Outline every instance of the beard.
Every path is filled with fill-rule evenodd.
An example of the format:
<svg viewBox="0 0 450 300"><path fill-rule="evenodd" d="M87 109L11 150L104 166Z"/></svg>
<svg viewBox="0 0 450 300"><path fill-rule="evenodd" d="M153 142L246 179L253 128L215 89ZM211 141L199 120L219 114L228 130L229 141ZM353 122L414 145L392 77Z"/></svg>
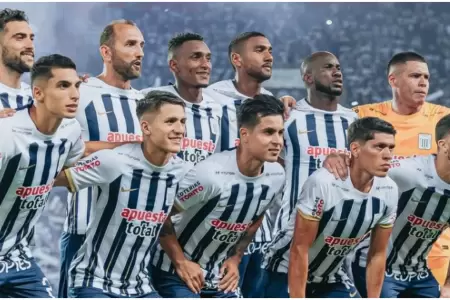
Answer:
<svg viewBox="0 0 450 300"><path fill-rule="evenodd" d="M259 70L255 70L254 68L251 68L247 70L247 74L251 77L255 79L257 82L261 83L270 79L271 78L271 74L268 75L263 73L263 72Z"/></svg>
<svg viewBox="0 0 450 300"><path fill-rule="evenodd" d="M114 70L122 77L124 81L132 80L140 77L141 73L137 71L133 70L133 62L128 63L121 59L117 56L114 50L113 49L112 61L112 65ZM141 67L142 69L142 64Z"/></svg>
<svg viewBox="0 0 450 300"><path fill-rule="evenodd" d="M341 96L343 90L341 89L335 90L333 89L329 86L323 85L320 81L316 80L315 81L315 86L316 90L325 94L332 96Z"/></svg>
<svg viewBox="0 0 450 300"><path fill-rule="evenodd" d="M9 51L6 47L2 47L2 56L1 58L4 65L14 71L20 74L22 74L26 72L30 72L32 66L27 65L27 63L22 60L21 57L22 53L18 54L20 55L15 55L9 52Z"/></svg>

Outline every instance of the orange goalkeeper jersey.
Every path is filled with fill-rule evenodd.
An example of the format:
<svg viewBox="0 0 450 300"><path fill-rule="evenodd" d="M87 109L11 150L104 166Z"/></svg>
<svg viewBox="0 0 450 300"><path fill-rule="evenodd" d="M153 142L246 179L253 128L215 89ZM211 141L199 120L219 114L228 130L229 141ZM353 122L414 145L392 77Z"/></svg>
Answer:
<svg viewBox="0 0 450 300"><path fill-rule="evenodd" d="M385 102L363 105L353 108L360 118L365 117L377 117L391 123L397 131L396 138L396 145L393 156L400 159L408 156L421 155L425 155L437 152L437 146L435 140L435 128L436 124L441 118L450 113L450 109L446 107L429 103L424 104L420 112L412 115L399 115L392 110L392 101L385 101ZM450 231L446 230L435 243L428 256L450 256Z"/></svg>

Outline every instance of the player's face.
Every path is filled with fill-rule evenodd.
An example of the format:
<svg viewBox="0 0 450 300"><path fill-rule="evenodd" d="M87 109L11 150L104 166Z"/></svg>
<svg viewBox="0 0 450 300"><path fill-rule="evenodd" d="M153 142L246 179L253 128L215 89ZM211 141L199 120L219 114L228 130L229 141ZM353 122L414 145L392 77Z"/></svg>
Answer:
<svg viewBox="0 0 450 300"><path fill-rule="evenodd" d="M52 71L53 76L47 81L41 85L38 83L33 89L33 95L36 100L41 105L43 104L52 115L62 118L75 118L79 102L79 88L81 84L81 81L78 75L74 69L53 68Z"/></svg>
<svg viewBox="0 0 450 300"><path fill-rule="evenodd" d="M7 23L4 30L1 34L1 58L4 65L10 69L20 74L30 71L34 61L34 35L31 28L27 22L21 21L13 21Z"/></svg>
<svg viewBox="0 0 450 300"><path fill-rule="evenodd" d="M341 70L339 61L336 57L331 55L327 55L320 58L314 63L314 67L312 71L314 80L315 89L320 92L330 95L335 96L341 96L343 89L343 78Z"/></svg>
<svg viewBox="0 0 450 300"><path fill-rule="evenodd" d="M250 77L255 78L258 82L263 82L271 78L272 72L273 61L272 50L272 46L267 38L263 37L252 37L246 41L243 45L243 50L241 54L241 61L242 67L247 73Z"/></svg>
<svg viewBox="0 0 450 300"><path fill-rule="evenodd" d="M142 63L144 55L143 49L144 47L144 39L142 33L136 26L125 24L119 24L114 27L114 45L111 50L111 62L115 71L125 80L132 80L140 77L141 73Z"/></svg>
<svg viewBox="0 0 450 300"><path fill-rule="evenodd" d="M241 128L240 132L241 136L241 144L249 150L253 157L260 161L276 162L282 149L284 140L283 141L284 124L283 117L278 115L274 116L268 116L260 118L260 122L253 129Z"/></svg>
<svg viewBox="0 0 450 300"><path fill-rule="evenodd" d="M394 147L395 149L395 139L394 135L383 133L374 133L374 139L368 141L361 146L360 151L358 155L358 159L361 164L366 171L371 175L381 177L385 177L390 167L390 162L392 158Z"/></svg>
<svg viewBox="0 0 450 300"><path fill-rule="evenodd" d="M207 45L202 41L186 41L177 51L175 60L170 65L171 69L179 79L190 86L198 88L203 88L208 87L212 65L211 64L211 52Z"/></svg>
<svg viewBox="0 0 450 300"><path fill-rule="evenodd" d="M143 119L148 123L148 129L141 123L141 127L144 134L147 135L151 142L159 148L168 153L178 153L181 149L181 144L185 131L185 123L186 121L184 108L180 105L168 104L164 104L158 113L154 114L151 121Z"/></svg>
<svg viewBox="0 0 450 300"><path fill-rule="evenodd" d="M393 74L393 79L390 78L391 85L395 88L399 96L399 100L405 101L407 106L414 108L420 107L425 102L429 89L429 80L430 76L427 64L423 62L413 61L409 61L404 64L398 66L399 70Z"/></svg>

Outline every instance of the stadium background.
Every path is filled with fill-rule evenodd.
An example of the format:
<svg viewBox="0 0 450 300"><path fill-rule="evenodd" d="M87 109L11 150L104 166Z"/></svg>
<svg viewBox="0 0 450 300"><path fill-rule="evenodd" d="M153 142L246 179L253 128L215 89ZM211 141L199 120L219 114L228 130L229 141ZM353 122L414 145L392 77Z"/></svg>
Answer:
<svg viewBox="0 0 450 300"><path fill-rule="evenodd" d="M140 89L152 86L164 85L173 80L167 66L166 54L168 41L176 32L193 31L203 35L213 54L213 66L211 82L232 78L234 74L227 57L228 44L239 32L255 30L265 33L273 45L274 67L272 79L264 85L278 96L289 94L300 100L305 94L299 75L299 66L302 59L314 51L325 50L332 52L339 58L343 70L345 91L341 100L345 107L390 99L391 93L386 77L386 65L392 55L397 52L411 50L424 55L428 61L431 77L429 100L439 104L449 106L450 87L446 76L450 70L450 57L446 52L450 47L450 5L446 3L193 3L0 3L1 7L17 8L25 11L36 34L35 44L37 57L51 53L61 53L74 59L80 72L95 75L101 72L102 64L98 51L98 42L101 31L106 24L115 19L124 18L135 21L143 33L146 41L142 78L132 82L134 88ZM55 190L36 229L36 246L33 251L54 289L58 289L59 263L59 239L65 215L64 189Z"/></svg>

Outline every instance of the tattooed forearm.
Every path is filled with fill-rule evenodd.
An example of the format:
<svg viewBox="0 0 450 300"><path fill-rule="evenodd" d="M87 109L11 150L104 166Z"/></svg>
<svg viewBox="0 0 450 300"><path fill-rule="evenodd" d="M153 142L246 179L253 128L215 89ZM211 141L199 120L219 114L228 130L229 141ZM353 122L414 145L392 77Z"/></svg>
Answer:
<svg viewBox="0 0 450 300"><path fill-rule="evenodd" d="M175 231L172 221L170 217L168 217L164 223L161 230L160 235L160 237L165 237L170 235L174 235L176 234Z"/></svg>
<svg viewBox="0 0 450 300"><path fill-rule="evenodd" d="M250 234L247 230L247 232L244 232L243 234L236 245L233 248L231 252L231 256L233 256L237 255L241 257L243 256L248 246L251 242L253 238L254 234Z"/></svg>

